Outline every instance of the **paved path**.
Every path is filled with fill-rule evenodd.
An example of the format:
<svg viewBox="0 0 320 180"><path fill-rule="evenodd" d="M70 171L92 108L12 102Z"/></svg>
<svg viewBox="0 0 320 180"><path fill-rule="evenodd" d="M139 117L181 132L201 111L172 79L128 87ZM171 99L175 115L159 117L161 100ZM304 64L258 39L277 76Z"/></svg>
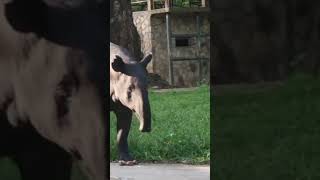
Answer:
<svg viewBox="0 0 320 180"><path fill-rule="evenodd" d="M110 163L111 175L111 180L210 180L210 170L209 166L192 166L188 165L170 164L140 164L136 166L120 166L114 163Z"/></svg>

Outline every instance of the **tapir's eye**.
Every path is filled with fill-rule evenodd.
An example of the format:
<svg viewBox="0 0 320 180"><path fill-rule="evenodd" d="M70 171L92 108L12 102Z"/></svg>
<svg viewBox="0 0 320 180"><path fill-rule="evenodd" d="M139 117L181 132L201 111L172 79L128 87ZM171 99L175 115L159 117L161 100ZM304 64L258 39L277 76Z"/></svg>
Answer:
<svg viewBox="0 0 320 180"><path fill-rule="evenodd" d="M130 86L129 87L127 92L127 96L128 100L131 100L132 92L134 88L134 86L132 85Z"/></svg>
<svg viewBox="0 0 320 180"><path fill-rule="evenodd" d="M131 100L131 94L132 94L130 90L129 92L128 90L127 95L128 100Z"/></svg>
<svg viewBox="0 0 320 180"><path fill-rule="evenodd" d="M129 91L133 91L135 88L135 86L134 85L130 85L128 89Z"/></svg>

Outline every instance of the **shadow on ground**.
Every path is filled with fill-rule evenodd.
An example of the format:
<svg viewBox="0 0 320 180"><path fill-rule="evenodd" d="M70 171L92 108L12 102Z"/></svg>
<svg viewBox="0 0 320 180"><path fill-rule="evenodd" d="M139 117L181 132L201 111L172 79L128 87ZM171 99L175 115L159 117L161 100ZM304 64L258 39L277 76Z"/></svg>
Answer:
<svg viewBox="0 0 320 180"><path fill-rule="evenodd" d="M4 158L0 160L0 180L20 180L20 174L18 169L14 162L9 159L5 158ZM85 177L77 166L73 167L72 180L87 180L87 178Z"/></svg>

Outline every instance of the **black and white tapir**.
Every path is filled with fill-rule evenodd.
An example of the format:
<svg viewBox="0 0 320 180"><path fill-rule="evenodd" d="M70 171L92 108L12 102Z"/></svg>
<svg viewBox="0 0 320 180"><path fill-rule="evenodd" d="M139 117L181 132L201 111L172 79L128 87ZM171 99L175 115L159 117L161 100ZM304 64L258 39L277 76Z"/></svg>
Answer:
<svg viewBox="0 0 320 180"><path fill-rule="evenodd" d="M153 57L150 53L140 61L135 60L128 50L115 44L111 43L110 44L110 110L114 112L117 118L117 139L119 155L119 161L120 165L133 165L137 163L131 155L130 156L127 139L130 131L133 111L135 113L140 122L140 132L151 132L151 110L148 95L147 72L146 67Z"/></svg>
<svg viewBox="0 0 320 180"><path fill-rule="evenodd" d="M0 0L0 157L10 157L17 164L23 180L70 180L72 164L77 161L90 180L107 180L108 163L107 159L109 158L107 142L107 102L107 63L106 59L107 43L106 23L105 16L108 1L103 0Z"/></svg>

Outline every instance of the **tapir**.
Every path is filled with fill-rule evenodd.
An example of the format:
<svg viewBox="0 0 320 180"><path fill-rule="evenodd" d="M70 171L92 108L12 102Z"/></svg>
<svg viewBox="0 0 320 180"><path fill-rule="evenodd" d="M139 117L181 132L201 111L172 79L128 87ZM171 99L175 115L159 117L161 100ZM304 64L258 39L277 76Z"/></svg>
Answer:
<svg viewBox="0 0 320 180"><path fill-rule="evenodd" d="M107 1L95 0L72 0L68 1L54 0L7 0L0 2L0 157L9 157L15 162L20 172L22 180L70 180L72 165L77 162L81 167L84 173L91 180L105 180L110 179L107 175L108 168L107 125L107 71L106 53L107 49L106 26L105 16Z"/></svg>
<svg viewBox="0 0 320 180"><path fill-rule="evenodd" d="M151 132L151 110L148 95L147 71L146 68L152 57L151 53L145 56L141 61L137 61L128 50L113 43L110 43L110 110L115 113L117 120L117 141L119 156L119 161L120 165L134 165L138 163L130 154L127 140L132 122L132 115L134 112L140 123L139 131L144 132Z"/></svg>

